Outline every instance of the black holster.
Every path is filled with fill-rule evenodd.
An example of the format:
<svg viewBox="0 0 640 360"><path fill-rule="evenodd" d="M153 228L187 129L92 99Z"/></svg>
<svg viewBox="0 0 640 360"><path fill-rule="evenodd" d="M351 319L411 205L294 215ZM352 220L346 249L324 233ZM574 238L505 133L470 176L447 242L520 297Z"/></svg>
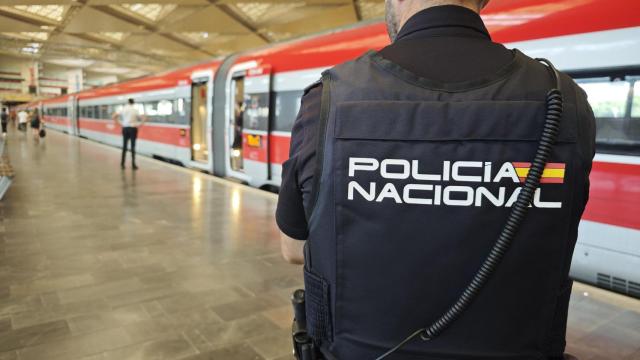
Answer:
<svg viewBox="0 0 640 360"><path fill-rule="evenodd" d="M322 355L317 346L307 332L305 300L305 292L301 289L297 289L292 296L292 302L294 313L294 318L292 326L292 336L294 352L294 355L297 360L322 360L326 359Z"/></svg>

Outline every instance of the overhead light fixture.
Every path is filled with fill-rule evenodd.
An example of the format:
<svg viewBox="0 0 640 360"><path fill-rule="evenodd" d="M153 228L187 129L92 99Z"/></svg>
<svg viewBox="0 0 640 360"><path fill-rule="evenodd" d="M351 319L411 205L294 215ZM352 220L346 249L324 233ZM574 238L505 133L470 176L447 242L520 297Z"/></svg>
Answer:
<svg viewBox="0 0 640 360"><path fill-rule="evenodd" d="M58 65L69 67L83 68L93 64L95 61L91 60L79 59L68 58L66 59L55 59L47 60L48 63L52 63Z"/></svg>
<svg viewBox="0 0 640 360"><path fill-rule="evenodd" d="M32 47L26 46L28 47L23 47L21 50L22 52L32 54L37 54L39 52L39 48L37 47Z"/></svg>

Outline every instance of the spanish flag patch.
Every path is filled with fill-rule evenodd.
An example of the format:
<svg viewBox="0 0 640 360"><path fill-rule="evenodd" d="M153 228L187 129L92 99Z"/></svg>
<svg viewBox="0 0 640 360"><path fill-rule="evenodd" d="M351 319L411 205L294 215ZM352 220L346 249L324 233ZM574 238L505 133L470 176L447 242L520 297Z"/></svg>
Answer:
<svg viewBox="0 0 640 360"><path fill-rule="evenodd" d="M553 184L561 184L564 182L565 170L565 163L548 163L545 168L542 175L540 183ZM521 182L524 182L529 172L532 163L518 162L513 162L512 164Z"/></svg>

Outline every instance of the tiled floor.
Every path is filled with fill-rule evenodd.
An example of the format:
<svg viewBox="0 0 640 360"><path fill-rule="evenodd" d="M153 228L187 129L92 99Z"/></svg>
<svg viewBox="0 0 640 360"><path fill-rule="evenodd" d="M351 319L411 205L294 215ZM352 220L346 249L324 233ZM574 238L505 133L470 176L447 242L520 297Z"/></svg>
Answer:
<svg viewBox="0 0 640 360"><path fill-rule="evenodd" d="M39 145L15 132L9 136L8 150L17 175L0 208L0 359L44 360L209 359L289 359L290 292L301 285L300 269L284 263L279 257L278 233L273 221L276 196L200 174L140 158L138 172L119 170L119 151L104 146L51 132L45 141ZM568 335L569 349L583 360L612 359L640 359L640 302L578 284L574 290Z"/></svg>

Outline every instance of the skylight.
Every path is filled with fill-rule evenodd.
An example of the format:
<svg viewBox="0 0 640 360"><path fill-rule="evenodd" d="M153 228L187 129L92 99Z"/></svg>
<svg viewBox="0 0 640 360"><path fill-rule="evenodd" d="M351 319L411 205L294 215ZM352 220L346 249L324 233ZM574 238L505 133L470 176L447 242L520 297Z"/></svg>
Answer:
<svg viewBox="0 0 640 360"><path fill-rule="evenodd" d="M295 9L296 8L304 6L305 2L275 4L269 3L251 2L236 3L235 6L247 17L254 23L262 23L278 17Z"/></svg>
<svg viewBox="0 0 640 360"><path fill-rule="evenodd" d="M129 35L129 33L121 32L101 32L97 33L90 33L93 35L109 40L118 42L123 40L123 39Z"/></svg>
<svg viewBox="0 0 640 360"><path fill-rule="evenodd" d="M62 21L65 11L65 6L59 5L17 5L13 7L17 10L42 17L51 20L58 22Z"/></svg>
<svg viewBox="0 0 640 360"><path fill-rule="evenodd" d="M385 9L384 2L363 1L361 0L357 2L357 6L359 7L361 15L363 19L372 19L379 18L384 16Z"/></svg>
<svg viewBox="0 0 640 360"><path fill-rule="evenodd" d="M45 41L49 38L49 33L45 32L7 32L1 34L14 38L26 40L34 40Z"/></svg>
<svg viewBox="0 0 640 360"><path fill-rule="evenodd" d="M178 6L174 4L156 4L130 3L121 4L122 7L132 12L150 20L156 22L163 18L175 9Z"/></svg>
<svg viewBox="0 0 640 360"><path fill-rule="evenodd" d="M39 52L42 45L41 43L30 43L28 44L20 50L24 53L31 54L36 54Z"/></svg>

